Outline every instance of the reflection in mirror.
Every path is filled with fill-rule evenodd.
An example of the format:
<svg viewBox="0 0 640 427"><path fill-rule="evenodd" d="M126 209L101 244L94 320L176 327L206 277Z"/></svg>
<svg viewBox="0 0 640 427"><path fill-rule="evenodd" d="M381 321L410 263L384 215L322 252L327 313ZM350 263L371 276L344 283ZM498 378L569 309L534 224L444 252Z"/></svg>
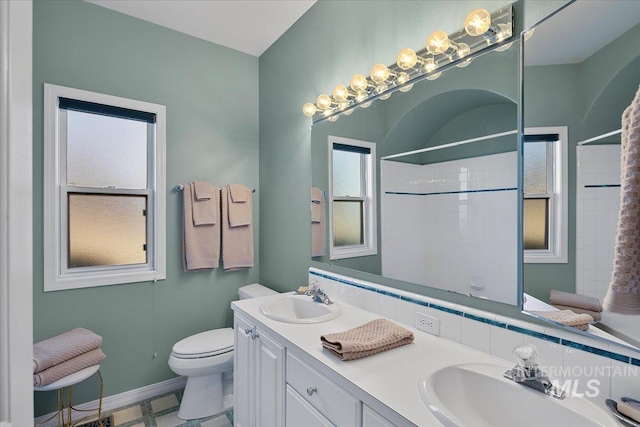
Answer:
<svg viewBox="0 0 640 427"><path fill-rule="evenodd" d="M525 180L525 226L524 309L529 312L584 331L589 335L640 347L640 318L616 309L605 303L605 298L611 286L621 198L621 120L623 111L631 104L640 83L640 1L582 1L578 0L534 28L533 36L524 42L523 103L525 133L536 133L533 127L552 126L567 129L568 137L559 137L546 145L551 148L566 146L567 158L555 163L542 153L545 144L535 143L528 135L524 141ZM552 245L553 239L566 241L568 256L564 259L539 253ZM569 207L564 213L553 206L565 202ZM527 241L527 227L534 229L531 240ZM566 182L566 192L559 186ZM635 308L635 313L640 315L640 306ZM584 31L595 27L598 31ZM634 263L638 269L636 252ZM633 239L639 236L624 236Z"/></svg>
<svg viewBox="0 0 640 427"><path fill-rule="evenodd" d="M321 235L322 223L313 220L320 217L318 199L312 205L312 226L313 260L412 283L517 305L517 104L518 46L513 45L510 49L477 57L465 68L450 68L434 81L422 80L409 92L395 92L389 99L375 102L368 109L361 108L333 123L323 122L312 127L312 184L316 194L326 193L322 213L328 223ZM361 145L367 143L376 149L367 154L352 155L354 164L348 169L357 177L351 190L338 192L337 182L343 176L336 167L340 153L329 147ZM339 245L336 222L340 203L354 203L352 219L353 245ZM377 242L375 249L362 244L367 235L367 220L377 218L370 231ZM372 156L375 167L369 185L365 172L366 156ZM362 200L370 201L372 210L368 213ZM367 189L374 189L372 196L365 196ZM372 250L367 254L357 252L363 249Z"/></svg>

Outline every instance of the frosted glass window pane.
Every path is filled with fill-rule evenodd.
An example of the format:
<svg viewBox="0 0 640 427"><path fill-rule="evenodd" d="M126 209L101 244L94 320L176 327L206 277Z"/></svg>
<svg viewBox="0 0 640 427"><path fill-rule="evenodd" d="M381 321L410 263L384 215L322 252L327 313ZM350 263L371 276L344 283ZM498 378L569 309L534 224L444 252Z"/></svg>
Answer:
<svg viewBox="0 0 640 427"><path fill-rule="evenodd" d="M548 233L549 229L548 224L548 207L549 199L524 199L524 250L544 250L548 249Z"/></svg>
<svg viewBox="0 0 640 427"><path fill-rule="evenodd" d="M338 246L359 245L364 243L363 222L363 202L359 201L334 201L334 246Z"/></svg>
<svg viewBox="0 0 640 427"><path fill-rule="evenodd" d="M528 142L524 144L524 192L527 194L546 194L548 189L547 184L547 142Z"/></svg>
<svg viewBox="0 0 640 427"><path fill-rule="evenodd" d="M101 188L112 186L119 188L140 189L147 189L147 123L128 119L118 118L89 113L67 110L67 185L72 186L97 187Z"/></svg>
<svg viewBox="0 0 640 427"><path fill-rule="evenodd" d="M341 196L362 197L362 187L361 182L362 176L362 163L361 161L363 154L343 151L339 150L333 150L333 192L335 196Z"/></svg>
<svg viewBox="0 0 640 427"><path fill-rule="evenodd" d="M69 268L95 266L138 264L147 263L147 254L144 248L146 241L146 217L142 214L146 207L146 196L95 195L91 194L69 194L68 202L69 218Z"/></svg>

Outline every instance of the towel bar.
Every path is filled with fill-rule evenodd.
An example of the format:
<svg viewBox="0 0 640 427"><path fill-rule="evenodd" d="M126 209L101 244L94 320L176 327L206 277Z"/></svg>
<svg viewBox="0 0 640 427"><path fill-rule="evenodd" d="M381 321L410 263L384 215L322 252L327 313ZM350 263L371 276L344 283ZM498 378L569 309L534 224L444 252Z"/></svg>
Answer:
<svg viewBox="0 0 640 427"><path fill-rule="evenodd" d="M179 184L181 185L175 185L175 190L179 191L183 191L184 189L184 185ZM256 190L253 187L251 190L252 193L255 193Z"/></svg>

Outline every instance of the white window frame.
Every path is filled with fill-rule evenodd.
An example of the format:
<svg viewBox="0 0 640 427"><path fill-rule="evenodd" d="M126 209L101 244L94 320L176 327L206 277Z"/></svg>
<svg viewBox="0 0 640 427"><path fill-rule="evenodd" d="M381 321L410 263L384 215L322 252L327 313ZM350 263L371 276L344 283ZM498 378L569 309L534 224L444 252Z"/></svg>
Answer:
<svg viewBox="0 0 640 427"><path fill-rule="evenodd" d="M148 281L162 280L166 278L166 106L50 84L45 84L44 93L44 142L45 146L44 175L44 291L52 291ZM66 129L65 121L66 113L57 106L60 97L153 113L156 117L155 134L149 131L150 137L155 137L154 143L149 145L154 148L148 157L149 190L139 190L142 195L146 195L150 214L147 219L149 226L147 236L148 259L146 264L67 269L67 229L66 194L71 187L66 187L66 173L62 159L66 151ZM100 193L119 194L122 190L114 189L99 189ZM127 189L127 195L136 191Z"/></svg>
<svg viewBox="0 0 640 427"><path fill-rule="evenodd" d="M553 159L549 159L548 169L553 175L553 191L550 195L549 222L549 250L524 250L524 263L568 263L568 129L565 125L557 127L539 127L525 128L524 135L558 134L559 140L554 143Z"/></svg>
<svg viewBox="0 0 640 427"><path fill-rule="evenodd" d="M376 178L376 144L372 142L358 140L333 136L328 136L328 162L329 184L328 196L329 204L329 239L330 259L333 260L364 256L377 255L377 201ZM333 144L339 144L356 146L370 149L370 154L367 159L363 164L363 172L366 176L363 181L365 187L363 192L364 196L363 219L363 235L364 244L338 247L334 247L333 220L333 206L334 202L333 187ZM343 200L349 200L346 198L340 198ZM360 198L352 198L359 200L363 200Z"/></svg>

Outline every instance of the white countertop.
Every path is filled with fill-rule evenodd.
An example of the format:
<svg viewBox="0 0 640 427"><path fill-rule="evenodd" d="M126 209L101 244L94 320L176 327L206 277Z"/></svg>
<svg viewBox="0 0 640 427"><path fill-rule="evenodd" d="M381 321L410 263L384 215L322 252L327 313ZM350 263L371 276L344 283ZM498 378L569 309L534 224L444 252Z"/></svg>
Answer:
<svg viewBox="0 0 640 427"><path fill-rule="evenodd" d="M315 324L292 324L275 321L267 318L260 313L259 306L270 296L232 302L232 309L244 317L248 317L275 333L288 348L299 349L313 359L308 361L322 364L329 370L321 369L326 376L331 370L358 389L346 389L377 411L381 403L417 426L441 426L440 422L433 416L421 399L418 390L418 379L424 372L433 372L450 365L466 363L486 363L503 366L505 370L512 368L512 364L457 343L402 325L414 333L415 339L413 343L371 356L351 361L342 361L322 348L320 340L321 335L350 329L382 316L339 302L343 314L334 320Z"/></svg>

